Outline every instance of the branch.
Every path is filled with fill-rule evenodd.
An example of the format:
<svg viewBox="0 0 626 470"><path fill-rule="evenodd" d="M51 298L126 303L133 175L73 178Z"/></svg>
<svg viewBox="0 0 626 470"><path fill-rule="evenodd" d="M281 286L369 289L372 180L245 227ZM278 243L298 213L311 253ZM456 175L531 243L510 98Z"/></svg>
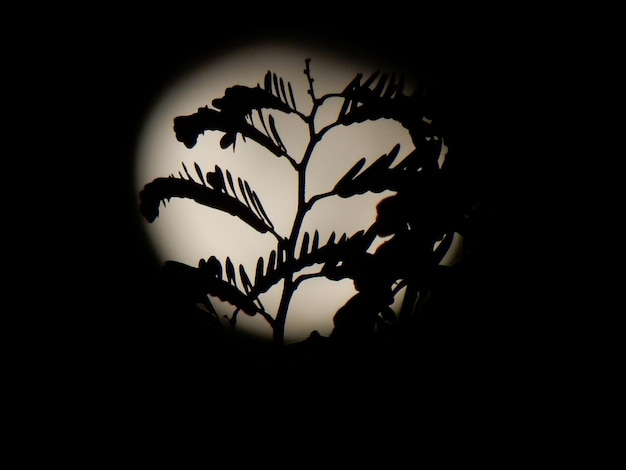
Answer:
<svg viewBox="0 0 626 470"><path fill-rule="evenodd" d="M325 273L324 275L321 270L320 271L316 273L312 273L301 275L297 277L296 278L293 283L294 287L294 289L297 289L301 282L305 281L308 279L319 277L325 277Z"/></svg>
<svg viewBox="0 0 626 470"><path fill-rule="evenodd" d="M311 197L305 204L305 211L307 211L311 209L316 202L324 198L329 197L336 195L335 191L332 190L327 192L318 194Z"/></svg>

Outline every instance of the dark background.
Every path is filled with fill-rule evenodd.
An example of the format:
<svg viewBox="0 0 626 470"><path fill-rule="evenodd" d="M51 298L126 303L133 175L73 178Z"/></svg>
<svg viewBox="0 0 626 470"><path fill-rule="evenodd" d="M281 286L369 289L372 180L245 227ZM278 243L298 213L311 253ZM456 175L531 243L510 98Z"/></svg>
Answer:
<svg viewBox="0 0 626 470"><path fill-rule="evenodd" d="M300 456L313 459L326 448L338 453L323 457L324 464L382 455L385 466L393 466L393 457L405 457L401 463L423 461L425 448L444 458L510 461L577 458L588 452L595 463L615 439L596 418L615 416L605 378L618 377L610 362L620 341L605 339L621 303L603 304L619 289L610 250L620 230L599 230L604 221L620 223L619 200L602 190L620 188L621 172L597 164L619 158L619 149L600 150L600 144L619 145L619 132L610 113L619 112L613 92L616 36L622 29L609 20L621 16L586 5L550 9L542 5L453 5L436 2L352 4L211 4L199 7L176 3L131 10L130 5L23 5L29 12L7 11L3 36L5 153L3 223L5 242L3 331L6 344L3 374L6 407L15 417L6 425L22 456L98 461L133 457L162 459L176 440L202 450L204 461L235 462L246 456L275 465L294 442ZM444 300L414 338L379 349L351 351L341 356L295 354L278 357L218 352L165 304L156 278L158 266L140 228L131 171L137 134L146 112L167 85L196 64L234 44L266 36L269 32L286 37L323 39L338 47L397 56L428 76L440 93L442 113L475 167L468 175L492 214L482 254L457 293ZM256 452L243 447L267 441L270 445ZM600 436L602 452L595 452L591 434ZM612 265L602 270L588 261L600 259Z"/></svg>
<svg viewBox="0 0 626 470"><path fill-rule="evenodd" d="M524 169L532 123L527 110L535 99L533 82L544 58L534 55L525 31L514 21L491 22L483 13L420 8L408 15L393 9L371 12L326 9L307 15L240 10L222 7L205 11L169 11L165 15L105 13L94 26L93 19L54 31L54 41L42 46L48 53L38 76L49 77L47 93L39 98L55 131L50 137L55 157L45 175L38 222L52 242L45 256L35 262L47 267L44 285L55 314L46 316L37 332L56 354L42 357L45 372L88 383L124 401L166 390L190 393L190 400L225 389L253 392L294 381L305 390L403 390L403 397L426 390L457 400L480 396L482 402L506 400L510 392L528 385L527 377L536 366L546 333L538 325L541 319L528 286L541 291L543 279L534 272L531 280L527 271L537 225L529 224L527 207L533 196L517 190L530 184ZM132 186L132 168L138 132L146 113L164 88L186 71L233 45L268 36L320 40L357 53L392 56L427 77L437 94L441 113L452 133L472 161L468 175L490 215L481 255L458 295L444 300L413 341L374 351L353 351L341 358L294 353L278 359L257 354L216 351L165 303L157 278L158 265L139 225L137 197Z"/></svg>

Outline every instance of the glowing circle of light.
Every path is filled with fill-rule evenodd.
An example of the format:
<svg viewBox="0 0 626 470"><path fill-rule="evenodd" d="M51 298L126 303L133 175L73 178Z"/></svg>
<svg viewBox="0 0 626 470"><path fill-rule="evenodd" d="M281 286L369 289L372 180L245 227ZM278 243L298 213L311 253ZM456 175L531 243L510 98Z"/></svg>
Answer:
<svg viewBox="0 0 626 470"><path fill-rule="evenodd" d="M223 133L208 131L199 137L196 146L189 149L176 139L173 129L173 118L192 114L205 105L210 107L213 99L222 97L226 89L235 85L254 86L261 84L268 69L292 85L297 105L306 113L312 109L305 72L305 59L309 58L316 96L341 92L358 72L367 77L377 70L385 70L386 65L375 60L355 59L313 44L299 44L269 41L263 43L238 48L212 58L204 65L189 71L163 92L146 117L140 135L136 152L134 183L137 194L155 178L184 173L183 165L192 170L196 162L205 173L214 170L215 165L248 182L260 198L279 234L289 235L297 204L296 173L284 158L278 158L254 142L238 138L235 148L220 149L219 140ZM268 234L260 234L236 218L188 199L172 199L160 208L159 216L152 224L142 219L145 230L161 262L173 260L197 267L199 260L215 256L223 263L229 257L236 267L243 265L248 273L254 273L257 260L276 249L276 239ZM382 119L332 130L317 146L307 170L306 197L327 191L361 158L366 158L368 165L400 143L399 161L414 148L407 131L398 122ZM306 280L297 289L291 302L285 328L285 343L303 340L314 330L328 336L333 328L332 315L356 293L352 280L332 281L319 277ZM378 194L370 193L344 199L336 197L322 199L306 216L300 234L319 232L321 244L334 232L340 237L344 232L349 236L370 226L375 220L377 202L394 193L386 191ZM309 137L307 126L294 115L279 116L278 112L273 114L286 147L292 155L301 155ZM271 339L272 329L262 318L239 315L236 328L264 339ZM282 281L261 297L267 312L276 312L281 295ZM317 114L318 128L336 118L338 109L330 102ZM232 314L233 306L214 299L213 303L224 315ZM407 75L404 94L411 94L415 85ZM398 295L393 308L398 309L403 295Z"/></svg>

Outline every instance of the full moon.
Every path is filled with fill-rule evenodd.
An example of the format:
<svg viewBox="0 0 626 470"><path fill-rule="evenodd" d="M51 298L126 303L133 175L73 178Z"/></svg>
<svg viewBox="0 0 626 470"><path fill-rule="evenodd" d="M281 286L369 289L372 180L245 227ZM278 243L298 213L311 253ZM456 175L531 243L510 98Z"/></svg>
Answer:
<svg viewBox="0 0 626 470"><path fill-rule="evenodd" d="M176 139L173 128L174 117L192 114L223 96L226 89L236 85L257 87L269 70L291 85L297 107L307 115L312 107L308 80L304 70L308 58L316 96L341 92L359 73L366 79L377 70L402 75L403 71L391 69L395 65L376 58L355 57L320 45L269 40L261 43L233 48L219 55L212 54L204 64L185 71L162 92L145 117L136 149L134 184L138 195L145 185L157 178L190 174L198 181L195 169L197 165L206 174L217 166L249 184L261 201L278 234L289 237L297 207L297 174L286 159L277 157L255 142L238 137L235 146L222 149L220 143L223 132L208 131L200 135L194 148L188 148ZM258 258L267 259L271 251L276 249L276 239L269 233L259 233L235 217L213 208L201 205L190 199L173 198L161 207L157 219L151 223L142 219L146 234L161 262L172 260L197 267L199 260L215 256L223 265L228 257L236 267L243 266L248 273L254 273ZM305 191L307 199L331 190L339 179L360 159L367 159L364 168L399 144L398 162L415 148L407 130L394 120L380 119L332 129L317 144L307 167ZM328 336L333 328L333 314L356 293L352 279L332 281L323 277L313 277L300 284L291 301L285 327L285 343L303 340L314 330ZM371 226L376 217L376 203L394 193L384 191L346 198L332 197L320 199L305 216L298 240L300 245L304 234L318 232L321 245L333 234L350 236ZM284 145L295 159L301 158L309 140L309 128L296 116L272 112ZM236 328L264 339L270 339L273 331L261 316L238 315ZM328 99L316 114L316 129L336 120L339 107ZM270 313L278 310L282 286L279 282L261 297L265 310ZM213 304L222 316L232 315L235 306L212 298ZM415 77L406 75L403 94L410 95L417 85ZM400 293L392 308L397 310L402 299Z"/></svg>

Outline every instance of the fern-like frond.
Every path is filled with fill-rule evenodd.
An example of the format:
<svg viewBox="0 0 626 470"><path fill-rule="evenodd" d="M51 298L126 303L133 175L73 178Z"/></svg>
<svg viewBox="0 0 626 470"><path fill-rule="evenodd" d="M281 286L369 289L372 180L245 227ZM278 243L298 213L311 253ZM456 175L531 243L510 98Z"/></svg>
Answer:
<svg viewBox="0 0 626 470"><path fill-rule="evenodd" d="M420 148L414 150L393 167L392 165L399 153L400 145L396 144L389 153L381 156L365 169L361 171L365 163L365 158L360 159L335 185L333 192L342 198L346 198L367 192L379 193L386 190L397 191L412 185L417 184L419 180L425 177L418 173L434 168L438 168L436 163L441 149L441 140L431 140L423 143Z"/></svg>
<svg viewBox="0 0 626 470"><path fill-rule="evenodd" d="M209 261L200 260L198 267L193 267L177 261L166 261L162 268L162 274L167 284L181 289L190 298L201 298L209 295L231 304L248 315L253 316L262 311L247 294L241 291L232 283L221 278L221 274L217 275L216 268L217 259L213 258Z"/></svg>
<svg viewBox="0 0 626 470"><path fill-rule="evenodd" d="M261 233L273 230L273 226L262 207L258 198L245 181L238 179L245 202L240 201L235 191L230 172L226 172L231 188L232 194L227 193L222 170L216 165L215 172L208 173L206 180L199 184L193 179L183 164L188 179L181 176L177 178L172 176L157 178L150 183L146 184L140 194L140 212L148 222L153 222L158 217L160 204L174 197L192 199L200 204L217 209L238 217L250 226Z"/></svg>
<svg viewBox="0 0 626 470"><path fill-rule="evenodd" d="M409 96L404 94L404 77L396 78L395 74L384 73L376 71L361 83L362 74L358 74L355 78L344 90L341 95L344 99L338 120L339 124L346 125L384 118L395 120L409 131L414 141L422 140L427 137L432 137L436 131L427 117L428 109L420 94L416 92Z"/></svg>
<svg viewBox="0 0 626 470"><path fill-rule="evenodd" d="M278 145L267 135L248 122L247 118L251 111L244 112L240 109L248 110L249 105L237 107L229 100L224 105L233 104L234 110L227 107L221 111L210 109L206 106L198 109L197 113L174 117L174 130L177 140L183 143L188 148L192 148L196 145L198 137L208 130L225 132L220 141L220 148L225 149L235 144L237 134L241 134L245 138L249 138L266 148L270 152L280 157L285 155L283 149ZM289 107L281 104L281 110L289 113ZM277 104L282 102L270 94L269 95Z"/></svg>
<svg viewBox="0 0 626 470"><path fill-rule="evenodd" d="M393 190L398 186L393 182L394 178L403 175L399 175L397 170L392 169L391 165L399 153L400 145L396 144L389 153L383 155L373 162L370 166L360 173L359 172L365 163L365 158L360 159L336 184L332 192L343 198L347 198L357 194L362 194L368 191L378 193L388 189Z"/></svg>
<svg viewBox="0 0 626 470"><path fill-rule="evenodd" d="M268 70L264 78L264 85L263 90L270 93L281 101L281 103L288 107L290 111L288 112L297 112L297 108L291 83L286 81L282 78ZM287 112L283 109L276 107L275 109ZM269 108L271 106L264 106L265 108ZM289 93L289 97L287 94L287 89ZM257 88L261 88L259 84Z"/></svg>
<svg viewBox="0 0 626 470"><path fill-rule="evenodd" d="M287 276L315 264L323 264L329 262L335 263L347 257L352 257L367 250L374 238L374 234L362 230L349 237L345 233L335 242L336 235L333 231L325 245L319 246L319 234L317 229L313 236L313 243L310 243L310 234L305 232L298 257L288 261L277 262L277 255L275 250L270 253L267 270L263 271L263 259L259 258L253 287L251 293L256 296L264 292Z"/></svg>

